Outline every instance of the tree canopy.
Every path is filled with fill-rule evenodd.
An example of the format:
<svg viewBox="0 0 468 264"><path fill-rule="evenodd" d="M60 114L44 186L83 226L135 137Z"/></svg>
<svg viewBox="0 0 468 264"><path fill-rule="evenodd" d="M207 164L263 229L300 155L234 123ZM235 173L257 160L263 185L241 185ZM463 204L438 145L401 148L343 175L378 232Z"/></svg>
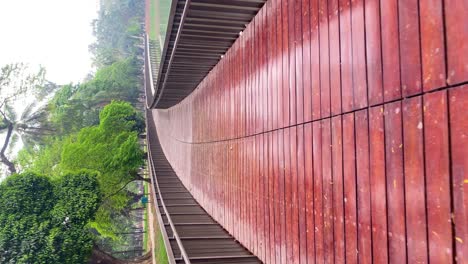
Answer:
<svg viewBox="0 0 468 264"><path fill-rule="evenodd" d="M0 183L0 249L0 263L85 263L91 253L93 246L93 236L88 230L87 224L94 216L99 204L101 196L96 174L88 171L82 171L68 174L56 181L52 181L49 177L43 176L33 173L16 174L9 177L4 181Z"/></svg>
<svg viewBox="0 0 468 264"><path fill-rule="evenodd" d="M32 71L26 64L20 63L4 65L0 73L0 134L4 135L0 144L0 162L4 164L8 169L10 173L15 173L16 169L15 165L11 157L8 157L7 152L11 149L20 138L23 144L35 144L42 137L49 134L53 129L49 125L45 109L40 103L46 96L56 89L56 85L45 80L45 71L42 67L36 72ZM27 102L26 105L17 103L21 99Z"/></svg>

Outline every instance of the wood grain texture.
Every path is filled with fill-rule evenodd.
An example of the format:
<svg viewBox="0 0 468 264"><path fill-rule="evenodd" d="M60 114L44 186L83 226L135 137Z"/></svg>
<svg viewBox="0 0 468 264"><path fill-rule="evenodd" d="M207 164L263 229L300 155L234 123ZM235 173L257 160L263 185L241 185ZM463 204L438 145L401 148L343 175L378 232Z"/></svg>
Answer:
<svg viewBox="0 0 468 264"><path fill-rule="evenodd" d="M468 75L466 63L467 29L464 22L468 16L466 1L434 0L269 0L249 24L240 26L243 32L223 57L185 100L169 109L153 110L153 119L165 154L181 180L204 209L244 246L266 263L445 263L466 263L468 254L467 169L467 118Z"/></svg>

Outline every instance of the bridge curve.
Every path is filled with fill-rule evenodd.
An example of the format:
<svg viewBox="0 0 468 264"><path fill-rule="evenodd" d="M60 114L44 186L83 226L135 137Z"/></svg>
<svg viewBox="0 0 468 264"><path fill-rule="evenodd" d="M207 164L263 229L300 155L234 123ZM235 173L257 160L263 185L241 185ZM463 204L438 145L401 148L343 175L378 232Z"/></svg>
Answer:
<svg viewBox="0 0 468 264"><path fill-rule="evenodd" d="M244 246L265 263L365 262L370 263L468 263L468 193L466 175L468 168L468 110L468 44L468 31L462 22L468 15L467 1L427 1L268 0L219 61L201 80L194 90L169 108L154 110L148 122L154 122L161 148L179 179L203 208Z"/></svg>

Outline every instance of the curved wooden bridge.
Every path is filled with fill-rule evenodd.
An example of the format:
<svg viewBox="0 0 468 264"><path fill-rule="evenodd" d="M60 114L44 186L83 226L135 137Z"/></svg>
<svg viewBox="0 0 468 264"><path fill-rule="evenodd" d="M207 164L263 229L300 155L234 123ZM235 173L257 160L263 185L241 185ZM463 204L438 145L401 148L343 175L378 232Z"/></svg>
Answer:
<svg viewBox="0 0 468 264"><path fill-rule="evenodd" d="M151 178L153 183L153 193L155 194L157 210L160 216L160 226L164 227L163 234L164 239L167 246L168 256L171 263L203 263L207 264L228 263L236 263L249 264L260 263L257 257L253 255L241 245L218 223L201 207L181 182L167 160L161 148L155 128L152 120L151 109L147 113L148 117L147 138L149 147L148 152L148 160Z"/></svg>

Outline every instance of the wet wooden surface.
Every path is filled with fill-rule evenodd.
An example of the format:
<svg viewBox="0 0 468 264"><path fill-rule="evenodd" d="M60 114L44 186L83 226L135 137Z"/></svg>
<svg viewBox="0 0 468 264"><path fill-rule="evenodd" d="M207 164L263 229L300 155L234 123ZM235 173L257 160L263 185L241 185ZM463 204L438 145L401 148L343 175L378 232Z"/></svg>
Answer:
<svg viewBox="0 0 468 264"><path fill-rule="evenodd" d="M154 119L164 151L182 182L204 208L248 249L266 263L451 263L468 261L467 160L468 105L467 24L468 11L466 1L434 0L380 0L270 0L243 32L241 36L195 91L179 104L167 110L154 110Z"/></svg>

